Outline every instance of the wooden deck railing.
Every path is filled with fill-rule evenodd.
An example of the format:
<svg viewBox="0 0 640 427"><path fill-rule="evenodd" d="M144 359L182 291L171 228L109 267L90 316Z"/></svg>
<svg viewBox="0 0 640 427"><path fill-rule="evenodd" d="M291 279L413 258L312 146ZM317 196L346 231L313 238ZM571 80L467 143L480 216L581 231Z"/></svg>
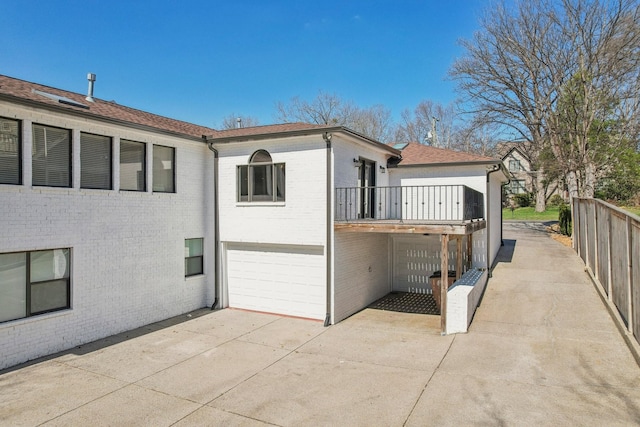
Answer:
<svg viewBox="0 0 640 427"><path fill-rule="evenodd" d="M609 300L616 308L628 332L634 336L636 341L640 341L640 218L632 214L600 200L583 198L573 198L573 246L595 280L602 288Z"/></svg>
<svg viewBox="0 0 640 427"><path fill-rule="evenodd" d="M463 185L429 185L425 186L356 187L336 188L335 193L335 221L380 220L419 221L466 221L484 218L484 194Z"/></svg>

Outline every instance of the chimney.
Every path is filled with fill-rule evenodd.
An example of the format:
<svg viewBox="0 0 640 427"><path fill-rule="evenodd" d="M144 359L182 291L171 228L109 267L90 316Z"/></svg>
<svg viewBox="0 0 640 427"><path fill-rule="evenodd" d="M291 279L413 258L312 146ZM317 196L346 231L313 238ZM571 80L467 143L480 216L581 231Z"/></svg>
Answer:
<svg viewBox="0 0 640 427"><path fill-rule="evenodd" d="M86 98L85 99L90 102L94 102L93 96L94 84L95 80L96 82L96 75L92 73L88 73L87 76L87 80L89 81L88 86L88 94Z"/></svg>
<svg viewBox="0 0 640 427"><path fill-rule="evenodd" d="M236 120L237 124L237 129L242 128L242 118L238 117Z"/></svg>

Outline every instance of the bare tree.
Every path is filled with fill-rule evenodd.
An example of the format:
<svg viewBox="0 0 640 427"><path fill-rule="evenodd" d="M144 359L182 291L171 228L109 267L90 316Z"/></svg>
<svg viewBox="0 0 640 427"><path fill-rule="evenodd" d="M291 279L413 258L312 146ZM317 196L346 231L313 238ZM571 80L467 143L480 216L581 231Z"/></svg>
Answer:
<svg viewBox="0 0 640 427"><path fill-rule="evenodd" d="M461 42L467 54L453 64L449 74L459 82L459 87L475 110L492 122L514 132L528 143L536 177L533 184L537 191L536 210L545 210L544 165L538 158L545 146L550 147L561 165L572 196L592 196L596 178L594 168L598 167L592 162L594 146L589 144L589 133L595 118L605 110L611 111L612 99L623 103L628 114L625 123L635 123L637 115L638 64L639 58L638 3L630 0L560 0L521 0L512 10L504 3L488 12L481 22L481 30L472 39ZM573 104L568 102L569 82L576 77L581 97L573 97ZM562 145L567 145L568 138L573 149L569 154L558 149ZM579 114L566 114L570 104ZM559 100L563 98L568 101L559 106ZM576 176L584 177L582 184Z"/></svg>
<svg viewBox="0 0 640 427"><path fill-rule="evenodd" d="M403 142L416 142L448 148L453 147L453 139L455 132L454 126L456 119L456 112L454 104L443 105L429 100L425 100L420 102L413 111L405 110L401 113L402 123L398 126L395 136L396 141Z"/></svg>
<svg viewBox="0 0 640 427"><path fill-rule="evenodd" d="M390 110L381 105L376 105L369 108L360 108L351 101L342 99L340 96L320 91L316 97L309 102L298 97L291 98L288 103L278 102L276 106L277 113L276 119L281 122L298 122L344 126L377 140L385 142L390 141L393 134L393 125Z"/></svg>
<svg viewBox="0 0 640 427"><path fill-rule="evenodd" d="M232 129L240 127L249 127L258 126L259 122L257 118L250 116L241 115L232 113L224 117L221 124L220 129Z"/></svg>

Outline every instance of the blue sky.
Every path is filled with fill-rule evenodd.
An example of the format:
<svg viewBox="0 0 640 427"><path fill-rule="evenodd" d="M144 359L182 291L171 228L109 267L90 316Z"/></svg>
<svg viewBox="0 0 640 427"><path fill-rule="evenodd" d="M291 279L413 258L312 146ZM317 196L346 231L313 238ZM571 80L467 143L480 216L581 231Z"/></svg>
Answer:
<svg viewBox="0 0 640 427"><path fill-rule="evenodd" d="M119 1L64 1L0 0L1 74L82 93L87 91L86 73L97 73L95 96L132 107L214 128L230 113L256 117L262 125L275 122L275 104L295 96L311 101L320 91L334 93L365 108L379 103L390 109L396 121L404 109L412 109L422 100L428 99L445 104L455 99L454 83L446 80L448 67L463 52L457 44L458 38L471 38L478 27L478 20L490 0L389 1L373 0L327 0L320 2L298 0L168 1Z"/></svg>

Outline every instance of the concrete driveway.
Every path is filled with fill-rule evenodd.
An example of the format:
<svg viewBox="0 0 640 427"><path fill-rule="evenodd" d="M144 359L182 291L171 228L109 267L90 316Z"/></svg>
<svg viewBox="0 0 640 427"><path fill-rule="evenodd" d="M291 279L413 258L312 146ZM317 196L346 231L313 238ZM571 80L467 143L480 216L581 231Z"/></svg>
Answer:
<svg viewBox="0 0 640 427"><path fill-rule="evenodd" d="M0 373L0 425L94 426L109 425L187 426L334 425L356 426L499 425L640 425L640 370L574 253L534 228L518 225L505 225L506 244L469 334L440 337L438 317L367 309L328 329L319 322L234 310L200 311L86 345L33 364Z"/></svg>

